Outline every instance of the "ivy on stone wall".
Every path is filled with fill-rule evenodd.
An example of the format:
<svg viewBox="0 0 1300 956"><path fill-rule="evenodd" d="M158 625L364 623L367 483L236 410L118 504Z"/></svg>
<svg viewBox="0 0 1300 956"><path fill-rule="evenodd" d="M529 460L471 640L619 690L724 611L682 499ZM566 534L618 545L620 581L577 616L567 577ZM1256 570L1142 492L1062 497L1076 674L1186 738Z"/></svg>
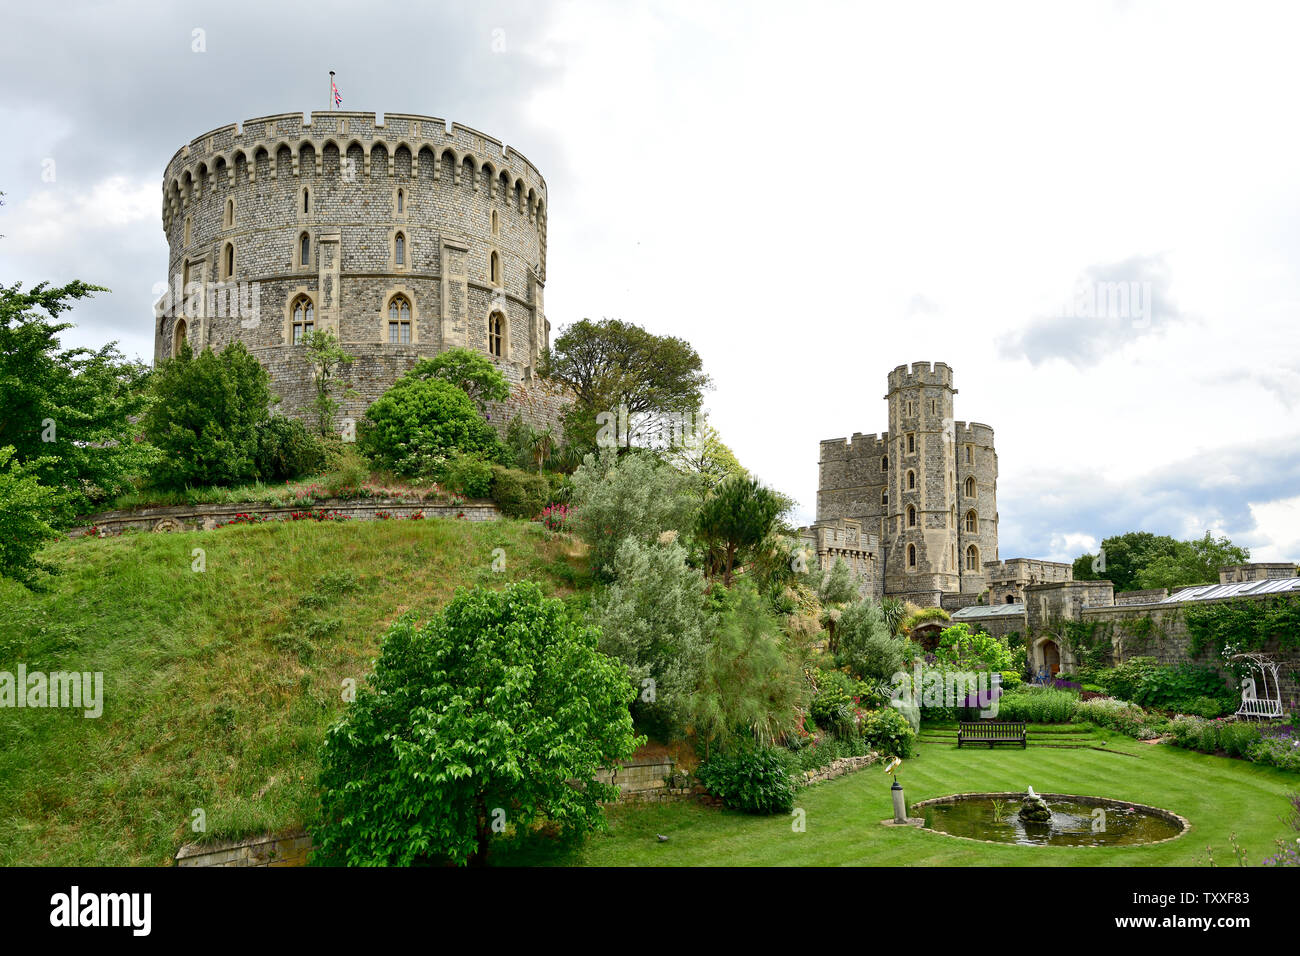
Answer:
<svg viewBox="0 0 1300 956"><path fill-rule="evenodd" d="M1192 656L1211 649L1216 655L1223 654L1226 648L1231 653L1259 650L1275 638L1282 650L1300 648L1300 600L1281 597L1268 599L1245 599L1186 606L1184 612Z"/></svg>
<svg viewBox="0 0 1300 956"><path fill-rule="evenodd" d="M1118 622L1120 627L1129 636L1141 641L1149 640L1155 630L1154 622L1152 618L1148 616L1124 619Z"/></svg>
<svg viewBox="0 0 1300 956"><path fill-rule="evenodd" d="M1110 665L1111 645L1108 625L1097 621L1062 620L1060 635L1072 651L1076 660L1081 667L1104 667Z"/></svg>

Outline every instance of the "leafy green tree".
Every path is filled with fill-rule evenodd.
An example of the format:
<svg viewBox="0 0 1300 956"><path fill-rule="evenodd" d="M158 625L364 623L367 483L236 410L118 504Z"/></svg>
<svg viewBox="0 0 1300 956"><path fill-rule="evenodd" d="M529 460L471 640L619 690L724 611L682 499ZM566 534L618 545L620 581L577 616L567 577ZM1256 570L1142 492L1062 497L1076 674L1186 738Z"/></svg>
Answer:
<svg viewBox="0 0 1300 956"><path fill-rule="evenodd" d="M867 600L851 603L840 615L836 629L837 644L836 659L839 666L847 666L854 675L863 680L887 680L902 669L906 659L904 641L892 635L886 615L880 604Z"/></svg>
<svg viewBox="0 0 1300 956"><path fill-rule="evenodd" d="M1249 550L1232 544L1226 536L1215 538L1208 529L1203 538L1181 543L1174 554L1164 554L1152 560L1136 574L1135 584L1139 589L1166 588L1218 582L1218 568L1248 562L1250 555Z"/></svg>
<svg viewBox="0 0 1300 956"><path fill-rule="evenodd" d="M408 377L421 379L438 378L448 381L466 393L482 413L490 402L503 402L510 397L510 388L507 380L495 364L480 352L462 347L449 350L431 358L422 359L407 373Z"/></svg>
<svg viewBox="0 0 1300 956"><path fill-rule="evenodd" d="M615 788L595 782L597 771L631 755L637 744L628 707L636 693L621 663L597 651L598 631L570 619L561 601L544 598L538 584L524 581L501 590L464 590L422 628L409 615L396 622L385 636L375 670L345 715L328 730L321 757L322 822L313 834L322 863L358 865L404 865L445 862L485 864L495 826L525 826L542 815L571 831L584 831L604 824L600 802L614 797Z"/></svg>
<svg viewBox="0 0 1300 956"><path fill-rule="evenodd" d="M703 501L724 480L733 476L744 476L748 474L729 447L721 441L720 433L705 420L691 441L668 448L664 454L665 460L688 478L697 496Z"/></svg>
<svg viewBox="0 0 1300 956"><path fill-rule="evenodd" d="M259 429L268 419L271 396L267 371L242 343L232 343L218 355L207 348L196 357L186 345L179 356L161 363L153 379L154 402L141 423L147 439L163 452L150 477L157 486L168 488L210 485L236 485L258 478Z"/></svg>
<svg viewBox="0 0 1300 956"><path fill-rule="evenodd" d="M806 696L806 685L798 660L786 644L779 625L766 610L766 603L751 582L743 581L733 588L715 592L719 605L718 625L705 657L700 682L688 708L688 719L707 753L738 736L769 747L794 729Z"/></svg>
<svg viewBox="0 0 1300 956"><path fill-rule="evenodd" d="M335 394L339 372L354 361L354 357L344 350L333 329L320 329L309 332L303 339L304 357L311 366L315 391L313 406L320 435L325 436L331 434L334 417L341 405ZM345 394L350 392L345 386Z"/></svg>
<svg viewBox="0 0 1300 956"><path fill-rule="evenodd" d="M1180 543L1172 537L1145 532L1131 532L1106 538L1102 541L1100 555L1085 554L1074 560L1075 580L1111 580L1116 592L1137 589L1136 577L1140 570L1160 556L1175 554Z"/></svg>
<svg viewBox="0 0 1300 956"><path fill-rule="evenodd" d="M368 410L358 426L358 446L368 457L400 475L436 475L456 452L479 455L486 460L503 461L504 450L494 429L487 423L464 391L444 379L399 378Z"/></svg>
<svg viewBox="0 0 1300 956"><path fill-rule="evenodd" d="M39 460L26 465L15 460L13 447L1 447L0 452L0 576L17 581L30 589L38 587L40 570L49 570L37 560L35 555L48 539L59 537L51 524L51 516L60 509L68 492L43 486L34 472L42 464Z"/></svg>
<svg viewBox="0 0 1300 956"><path fill-rule="evenodd" d="M698 354L684 339L655 335L634 324L608 318L596 322L585 319L566 328L540 362L540 373L571 388L576 399L565 419L565 435L587 449L595 448L598 425L596 416L601 413L616 413L621 405L627 408L626 425L620 429L619 445L630 448L638 420L651 413L685 413L699 410L703 391L712 385Z"/></svg>
<svg viewBox="0 0 1300 956"><path fill-rule="evenodd" d="M721 576L725 586L731 587L734 571L773 530L785 506L785 502L774 492L750 477L733 476L720 484L701 508L696 520L695 532L707 551L706 568L709 578Z"/></svg>
<svg viewBox="0 0 1300 956"><path fill-rule="evenodd" d="M1235 546L1225 537L1216 540L1208 531L1203 539L1187 542L1147 532L1131 532L1106 538L1102 541L1099 554L1085 554L1074 560L1074 576L1076 580L1110 580L1116 592L1156 587L1170 587L1186 584L1212 583L1218 580L1217 567L1244 562L1249 559L1249 550Z"/></svg>
<svg viewBox="0 0 1300 956"><path fill-rule="evenodd" d="M675 736L681 733L690 698L697 684L706 649L709 626L704 607L704 581L699 571L686 565L686 552L679 544L658 545L627 536L620 545L613 560L613 582L595 596L591 616L601 631L600 650L623 661L641 692L632 708L640 727L652 727L660 735Z"/></svg>
<svg viewBox="0 0 1300 956"><path fill-rule="evenodd" d="M326 445L297 419L281 415L273 415L257 425L256 469L259 479L266 482L286 481L319 470L326 462Z"/></svg>
<svg viewBox="0 0 1300 956"><path fill-rule="evenodd" d="M612 572L615 555L623 540L629 536L648 543L665 531L685 531L693 521L695 504L682 476L650 454L640 451L619 458L614 450L606 448L598 455L587 455L582 466L573 473L569 504L570 524L576 534L589 545L593 570L607 578Z"/></svg>
<svg viewBox="0 0 1300 956"><path fill-rule="evenodd" d="M57 338L74 324L55 320L78 300L106 290L76 280L58 288L43 282L25 293L19 284L0 286L0 445L13 448L13 461L24 465L45 487L66 489L54 518L56 525L92 509L93 504L127 490L157 455L156 450L139 441L138 429L132 422L148 405L146 366L125 359L112 343L97 350L61 348Z"/></svg>
<svg viewBox="0 0 1300 956"><path fill-rule="evenodd" d="M938 662L963 667L981 665L991 671L1001 671L1012 669L1012 655L1006 641L982 632L972 632L967 624L963 622L955 624L941 632L935 652Z"/></svg>

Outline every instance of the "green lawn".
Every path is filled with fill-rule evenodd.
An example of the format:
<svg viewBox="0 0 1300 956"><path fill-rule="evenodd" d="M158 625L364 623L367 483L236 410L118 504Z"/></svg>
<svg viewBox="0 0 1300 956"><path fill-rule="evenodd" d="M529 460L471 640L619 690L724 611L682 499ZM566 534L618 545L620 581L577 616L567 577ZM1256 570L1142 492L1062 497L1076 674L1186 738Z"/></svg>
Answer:
<svg viewBox="0 0 1300 956"><path fill-rule="evenodd" d="M176 534L137 534L57 543L41 555L61 570L47 593L31 594L12 582L0 581L0 670L104 672L104 713L88 720L79 711L0 708L0 865L122 865L167 863L183 842L298 829L316 813L318 753L326 726L342 711L341 681L367 674L386 625L408 608L428 617L449 599L456 586L534 578L550 593L561 595L585 584L585 573L538 524L517 522L402 521L341 523L279 522ZM190 814L198 807L206 811L206 834L193 833ZM192 549L205 550L206 572L194 572ZM504 550L505 571L492 572L494 548Z"/></svg>
<svg viewBox="0 0 1300 956"><path fill-rule="evenodd" d="M1125 866L1206 865L1206 844L1213 846L1218 865L1234 865L1228 835L1234 831L1253 865L1275 851L1274 840L1288 832L1279 819L1287 810L1286 793L1300 789L1300 776L1239 761L1095 734L1087 742L1107 749L1052 747L961 749L945 742L923 742L920 755L905 762L899 776L910 802L961 792L1022 790L1031 785L1040 792L1072 793L1120 798L1173 810L1191 821L1192 830L1174 841L1145 847L1085 848L996 846L913 829L883 827L879 822L892 816L888 777L875 767L799 791L795 806L806 811L806 833L793 832L789 816L758 817L686 803L625 805L610 809L610 830L591 836L581 848L565 850L538 844L522 848L505 848L495 857L498 864L637 866L808 866L868 865L873 866L982 865ZM1043 740L1057 728L1030 728L1031 740ZM1062 736L1081 738L1075 727ZM659 843L656 834L668 835L668 843Z"/></svg>
<svg viewBox="0 0 1300 956"><path fill-rule="evenodd" d="M93 720L65 710L0 710L0 865L165 865L183 842L300 829L316 813L318 752L325 728L341 711L340 681L367 673L385 625L407 609L431 615L459 585L535 578L552 594L581 594L590 582L564 545L532 523L431 521L274 523L179 534L145 534L57 543L43 554L62 570L47 593L34 594L0 581L0 671L102 670L106 684L104 715ZM1300 788L1300 777L1238 761L1137 742L1086 727L1030 727L1030 749L955 750L949 728L926 727L918 756L906 762L900 777L911 801L962 791L1035 789L1129 799L1174 810L1192 821L1194 831L1166 845L1124 849L998 847L878 824L891 814L887 778L876 768L800 791L797 805L806 811L807 832L793 833L788 817L759 818L687 804L612 807L609 830L570 850L540 841L501 846L497 863L652 865L1198 864L1211 843L1220 862L1230 862L1229 833L1235 831L1255 863L1273 851L1287 792ZM191 832L191 811L206 811L207 833ZM207 571L191 571L194 547L205 549ZM506 552L505 573L491 571L493 548Z"/></svg>

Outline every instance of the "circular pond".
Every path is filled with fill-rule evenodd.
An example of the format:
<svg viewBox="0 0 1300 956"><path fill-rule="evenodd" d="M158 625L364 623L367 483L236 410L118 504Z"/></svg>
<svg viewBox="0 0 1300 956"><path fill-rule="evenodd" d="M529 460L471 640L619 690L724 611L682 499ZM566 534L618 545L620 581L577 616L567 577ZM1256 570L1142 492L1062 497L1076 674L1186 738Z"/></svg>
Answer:
<svg viewBox="0 0 1300 956"><path fill-rule="evenodd" d="M953 836L998 843L1058 846L1129 846L1161 842L1181 836L1190 825L1185 819L1167 810L1110 799L1077 795L1041 794L1050 811L1050 819L1039 821L1022 819L1020 812L1025 793L1004 792L953 795L920 802L914 805L915 812L924 818L926 828Z"/></svg>

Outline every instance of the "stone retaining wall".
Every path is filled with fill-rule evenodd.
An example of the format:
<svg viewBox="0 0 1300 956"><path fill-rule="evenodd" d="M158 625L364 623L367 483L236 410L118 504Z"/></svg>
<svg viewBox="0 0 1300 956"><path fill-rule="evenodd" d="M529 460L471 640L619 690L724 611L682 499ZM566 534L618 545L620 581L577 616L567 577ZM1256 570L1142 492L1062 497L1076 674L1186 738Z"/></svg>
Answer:
<svg viewBox="0 0 1300 956"><path fill-rule="evenodd" d="M95 527L100 534L116 534L126 530L159 531L211 530L232 520L236 515L247 514L274 520L289 520L294 512L331 512L357 520L375 520L381 511L393 518L409 518L420 511L428 518L448 518L475 521L497 520L501 515L494 502L484 499L470 499L459 505L416 501L397 498L321 499L310 505L305 504L280 506L263 503L205 504L146 508L107 512L87 517L89 525L71 530L70 537L82 537Z"/></svg>
<svg viewBox="0 0 1300 956"><path fill-rule="evenodd" d="M187 844L176 853L175 862L178 867L289 867L307 865L312 847L312 839L303 832L279 836L263 835L236 841L228 841L211 844Z"/></svg>
<svg viewBox="0 0 1300 956"><path fill-rule="evenodd" d="M666 756L621 762L617 768L601 770L596 776L597 781L608 784L612 783L620 787L620 800L644 798L653 793L679 792L690 793L689 789L669 787L668 780L675 772L675 762Z"/></svg>
<svg viewBox="0 0 1300 956"><path fill-rule="evenodd" d="M826 766L815 770L805 771L804 778L804 784L809 785L814 784L837 778L846 774L861 770L879 761L879 754L872 752L864 756L838 758Z"/></svg>

